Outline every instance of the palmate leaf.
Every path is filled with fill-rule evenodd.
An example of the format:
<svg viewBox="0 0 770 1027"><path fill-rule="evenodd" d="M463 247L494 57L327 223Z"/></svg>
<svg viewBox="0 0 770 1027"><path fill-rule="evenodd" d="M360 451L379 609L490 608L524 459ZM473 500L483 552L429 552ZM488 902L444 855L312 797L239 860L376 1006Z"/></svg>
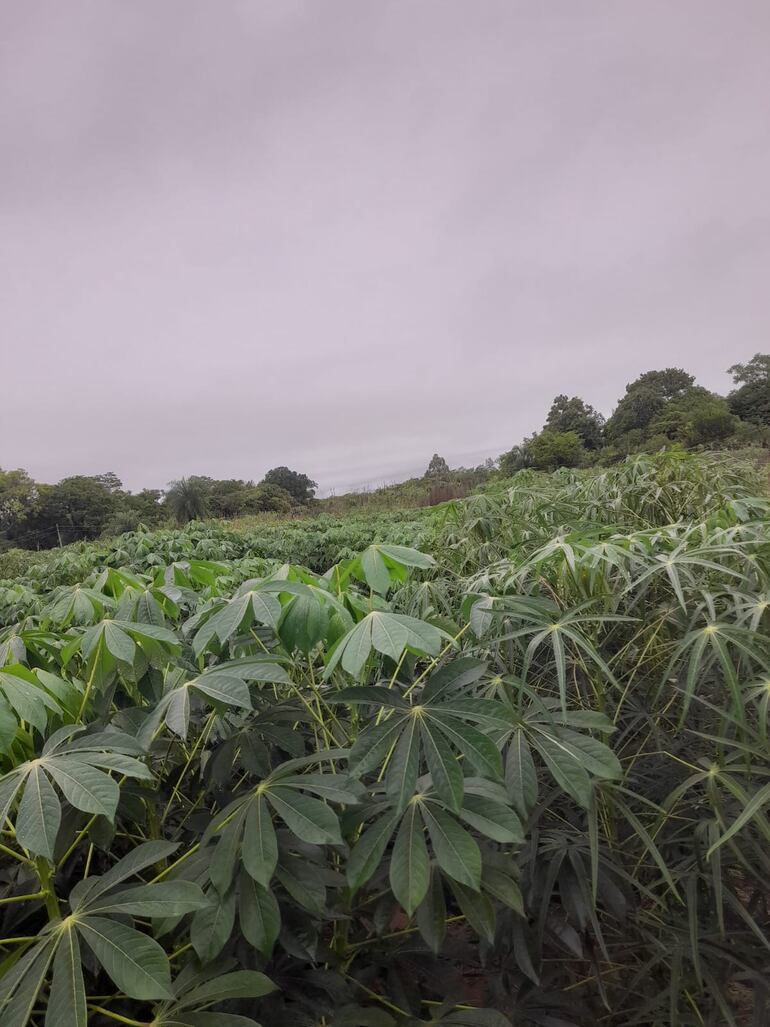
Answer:
<svg viewBox="0 0 770 1027"><path fill-rule="evenodd" d="M40 999L46 980L50 977L50 988L46 1009L46 1027L85 1027L88 1021L82 962L82 943L87 946L112 980L128 997L142 1001L171 998L169 963L164 951L156 941L127 923L129 917L150 919L183 914L207 907L207 902L198 886L190 882L171 881L120 888L122 882L171 853L177 846L162 842L150 842L139 846L101 877L87 878L74 887L69 898L73 914L44 930L41 942L22 957L10 973L6 973L0 982L0 1023L24 1027Z"/></svg>
<svg viewBox="0 0 770 1027"><path fill-rule="evenodd" d="M282 612L281 602L277 594L265 586L272 583L250 582L245 583L234 597L223 604L208 617L196 632L193 638L193 651L198 657L212 645L225 646L231 638L247 630L254 623L277 630ZM290 583L286 583L286 591L290 590Z"/></svg>
<svg viewBox="0 0 770 1027"><path fill-rule="evenodd" d="M97 814L113 820L120 795L118 783L105 772L117 767L126 776L147 780L149 775L144 764L120 751L123 747L122 736L116 734L114 743L109 741L110 735L95 736L89 746L88 736L68 742L64 739L35 760L20 765L5 777L0 785L0 813L7 817L14 799L23 788L16 819L16 830L21 844L35 855L51 859L61 819L61 805L51 782L56 784L73 807L87 813ZM112 754L108 748L113 743L118 752Z"/></svg>
<svg viewBox="0 0 770 1027"><path fill-rule="evenodd" d="M146 1000L170 997L170 975L168 959L160 945L151 938L119 922L104 917L90 916L77 919L78 932L113 981L124 993L133 998Z"/></svg>
<svg viewBox="0 0 770 1027"><path fill-rule="evenodd" d="M502 757L496 743L467 720L496 727L509 725L511 718L505 706L496 700L449 698L453 691L477 680L487 666L476 661L458 661L463 664L454 675L442 668L437 684L430 678L414 705L408 706L395 691L375 687L344 690L337 695L337 701L358 704L367 702L382 713L390 713L389 719L372 723L363 730L350 751L349 766L352 773L362 775L385 764L385 790L400 813L414 793L417 778L421 771L421 754L431 776L432 787L450 808L457 811L462 804L465 770L500 781L503 775Z"/></svg>
<svg viewBox="0 0 770 1027"><path fill-rule="evenodd" d="M12 712L15 720L14 733L18 722L25 721L33 726L41 733L45 731L49 714L60 717L66 708L59 697L51 694L45 686L47 680L51 685L58 679L53 675L40 678L41 672L36 673L24 666L11 664L0 669L0 696L4 700L5 708Z"/></svg>
<svg viewBox="0 0 770 1027"><path fill-rule="evenodd" d="M442 641L451 638L445 632L423 621L405 615L376 610L369 613L339 640L328 659L325 675L329 677L338 664L353 677L359 677L371 653L376 651L397 661L407 648L421 655L436 655L439 651Z"/></svg>
<svg viewBox="0 0 770 1027"><path fill-rule="evenodd" d="M372 544L353 562L350 573L367 584L372 590L384 596L395 585L406 581L410 569L429 569L435 565L435 561L431 556L405 546L384 544Z"/></svg>
<svg viewBox="0 0 770 1027"><path fill-rule="evenodd" d="M278 842L273 820L273 814L302 842L315 845L343 845L338 816L326 800L353 805L357 804L362 793L360 785L341 774L296 774L291 772L310 761L317 762L318 756L288 761L275 769L272 774L248 794L230 804L210 825L204 835L204 844L219 834L211 853L209 868L210 879L221 896L231 890L239 863L253 879L264 888L268 888L278 865Z"/></svg>

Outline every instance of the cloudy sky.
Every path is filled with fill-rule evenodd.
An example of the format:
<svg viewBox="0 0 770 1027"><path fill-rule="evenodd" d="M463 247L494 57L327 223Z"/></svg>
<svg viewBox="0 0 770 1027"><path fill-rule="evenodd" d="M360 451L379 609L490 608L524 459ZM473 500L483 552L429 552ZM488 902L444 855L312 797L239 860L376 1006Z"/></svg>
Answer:
<svg viewBox="0 0 770 1027"><path fill-rule="evenodd" d="M770 9L768 0L647 0L635 3L493 0L49 0L0 0L0 467L25 466L39 481L114 469L130 487L158 486L187 473L254 478L281 462L312 474L325 490L399 478L424 467L436 449L455 465L497 454L540 425L555 392L579 394L608 414L627 382L653 366L685 365L708 388L728 389L727 365L770 347Z"/></svg>

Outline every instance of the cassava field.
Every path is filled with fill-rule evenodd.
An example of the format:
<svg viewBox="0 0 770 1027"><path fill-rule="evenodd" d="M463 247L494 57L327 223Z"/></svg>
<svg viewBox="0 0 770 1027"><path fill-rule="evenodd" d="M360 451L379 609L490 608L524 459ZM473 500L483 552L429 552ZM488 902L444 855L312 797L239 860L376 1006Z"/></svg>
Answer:
<svg viewBox="0 0 770 1027"><path fill-rule="evenodd" d="M672 454L634 459L607 471L524 472L475 496L432 510L240 530L197 525L32 555L0 584L0 1020L1 1027L254 1027L384 1027L437 1023L459 1027L767 1024L770 1013L770 738L770 507L760 475L727 458Z"/></svg>

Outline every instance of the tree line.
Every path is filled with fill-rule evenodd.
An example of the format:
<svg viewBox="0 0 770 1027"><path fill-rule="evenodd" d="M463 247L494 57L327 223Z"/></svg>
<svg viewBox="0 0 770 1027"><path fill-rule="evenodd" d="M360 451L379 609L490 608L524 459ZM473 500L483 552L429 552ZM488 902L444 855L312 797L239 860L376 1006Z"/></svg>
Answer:
<svg viewBox="0 0 770 1027"><path fill-rule="evenodd" d="M67 477L52 485L35 482L24 469L0 471L0 547L48 548L136 529L140 524L153 529L171 521L181 524L208 517L229 518L261 512L273 512L284 515L306 511L314 502L317 483L305 474L280 466L270 470L259 483L237 479L219 480L204 476L193 476L172 481L166 490L146 489L131 494L114 473L91 476L79 475Z"/></svg>
<svg viewBox="0 0 770 1027"><path fill-rule="evenodd" d="M578 396L556 395L542 428L502 455L498 462L501 473L508 475L528 466L543 470L614 463L631 453L658 450L675 444L691 447L766 445L770 444L770 355L758 353L746 363L729 367L735 387L724 397L695 384L694 376L679 367L648 371L630 383L608 419ZM265 512L286 516L312 510L318 485L307 475L282 466L270 469L260 482L193 476L171 482L166 490L146 489L131 494L114 473L67 477L53 486L36 482L23 470L0 470L0 547L45 548L122 533L143 525L151 529L170 522L181 524L204 518L229 518ZM490 474L495 464L491 459L478 468L451 470L444 458L435 453L420 483L428 483L430 504L464 494Z"/></svg>
<svg viewBox="0 0 770 1027"><path fill-rule="evenodd" d="M608 420L580 397L561 394L555 397L542 430L531 435L500 457L500 470L507 475L526 467L549 470L562 466L572 467L614 462L634 452L654 451L676 444L689 448L721 446L767 445L770 435L770 355L758 353L745 364L735 364L728 369L735 386L726 397L696 385L694 376L679 368L647 371L629 384Z"/></svg>

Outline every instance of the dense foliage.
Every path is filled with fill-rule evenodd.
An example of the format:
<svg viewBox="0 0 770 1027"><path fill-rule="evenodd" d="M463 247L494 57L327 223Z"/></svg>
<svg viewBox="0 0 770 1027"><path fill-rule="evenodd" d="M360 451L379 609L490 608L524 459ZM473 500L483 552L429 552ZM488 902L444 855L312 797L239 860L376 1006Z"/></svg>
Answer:
<svg viewBox="0 0 770 1027"><path fill-rule="evenodd" d="M695 384L694 376L677 367L645 372L629 384L606 423L601 414L579 397L562 394L555 397L542 430L528 437L500 457L500 468L507 476L525 468L551 469L599 464L610 465L632 453L653 452L676 445L687 448L720 447L739 448L749 445L768 445L766 426L770 425L770 356L757 354L747 363L728 368L737 386L726 398Z"/></svg>
<svg viewBox="0 0 770 1027"><path fill-rule="evenodd" d="M335 553L313 521L269 540L195 525L180 531L136 533L34 564L0 589L0 805L0 1022L5 1026L247 1027L251 1023L356 1027L428 1023L463 1025L712 1025L766 1022L770 939L767 895L770 783L768 606L770 602L770 508L758 478L734 465L676 455L638 459L600 474L523 472L507 485L444 507L432 522L382 517L391 541L362 540L358 554Z"/></svg>

